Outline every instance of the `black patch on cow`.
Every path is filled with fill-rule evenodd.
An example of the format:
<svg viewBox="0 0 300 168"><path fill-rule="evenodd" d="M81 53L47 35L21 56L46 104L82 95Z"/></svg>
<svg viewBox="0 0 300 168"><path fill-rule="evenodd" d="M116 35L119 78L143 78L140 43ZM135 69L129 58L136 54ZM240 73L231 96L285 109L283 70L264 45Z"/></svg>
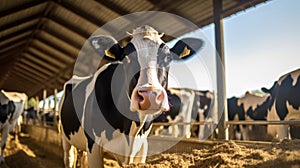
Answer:
<svg viewBox="0 0 300 168"><path fill-rule="evenodd" d="M290 128L290 134L292 139L300 139L300 126L291 125Z"/></svg>
<svg viewBox="0 0 300 168"><path fill-rule="evenodd" d="M6 120L7 122L8 114L8 105L6 104L4 105L0 105L0 121L1 123L5 123Z"/></svg>
<svg viewBox="0 0 300 168"><path fill-rule="evenodd" d="M228 99L227 98L228 112L228 117L229 121L233 121L236 114L237 116L238 114L238 120L241 121L245 121L245 114L246 112L244 110L244 106L243 102L239 107L238 103L238 99L237 97L233 97ZM239 125L236 125L236 130L239 131L240 131ZM246 125L241 125L244 127L246 127Z"/></svg>
<svg viewBox="0 0 300 168"><path fill-rule="evenodd" d="M11 121L11 120L16 109L15 103L13 101L9 101L8 104L8 115L10 115L10 123Z"/></svg>
<svg viewBox="0 0 300 168"><path fill-rule="evenodd" d="M237 97L233 97L227 100L228 108L228 118L230 121L234 120L235 115L238 115L238 119L241 121L245 120L245 115L244 106L242 103L239 107L238 104L238 99Z"/></svg>
<svg viewBox="0 0 300 168"><path fill-rule="evenodd" d="M74 88L73 84L67 84L65 90L64 101L62 105L61 114L60 112L61 118L61 120L63 127L64 132L68 139L70 139L70 135L73 134L78 131L81 125L79 118L82 118L83 107L85 98L86 94L85 96L86 91L85 91L87 84L89 84L92 79L93 78L89 78L84 80L80 83Z"/></svg>
<svg viewBox="0 0 300 168"><path fill-rule="evenodd" d="M257 106L255 110L254 111L252 107L247 110L247 112L246 112L249 117L254 120L266 120L267 118L267 114L270 101L270 97L268 97L265 102L264 102L260 105Z"/></svg>
<svg viewBox="0 0 300 168"><path fill-rule="evenodd" d="M15 112L15 107L16 109L14 102L12 101L8 101L8 104L1 105L0 103L0 121L1 123L5 123L7 120L10 115L10 119L11 119L14 112Z"/></svg>
<svg viewBox="0 0 300 168"><path fill-rule="evenodd" d="M89 95L86 106L85 115L85 123L84 127L86 132L90 137L88 137L88 146L90 151L93 145L94 133L100 138L102 132L105 131L106 138L111 141L114 130L118 130L128 136L132 122L133 120L139 127L139 118L137 112L131 112L129 108L130 104L129 98L127 97L127 93L125 93L124 87L125 79L122 64L112 64L99 74L96 80L94 90L91 95ZM116 78L118 79L117 83L112 84L113 74L118 76ZM119 100L113 100L113 93L115 97L119 98ZM129 145L129 138L130 137L126 136L128 145ZM149 126L145 126L145 130L146 128ZM123 111L118 111L121 109Z"/></svg>
<svg viewBox="0 0 300 168"><path fill-rule="evenodd" d="M297 82L295 86L293 86L293 80L290 74L289 74L275 90L275 95L271 95L275 97L276 101L276 106L275 104L276 110L276 111L280 119L280 120L284 120L284 119L288 113L287 102L295 109L298 109L300 105L300 100L299 96L300 92L300 75L297 79Z"/></svg>

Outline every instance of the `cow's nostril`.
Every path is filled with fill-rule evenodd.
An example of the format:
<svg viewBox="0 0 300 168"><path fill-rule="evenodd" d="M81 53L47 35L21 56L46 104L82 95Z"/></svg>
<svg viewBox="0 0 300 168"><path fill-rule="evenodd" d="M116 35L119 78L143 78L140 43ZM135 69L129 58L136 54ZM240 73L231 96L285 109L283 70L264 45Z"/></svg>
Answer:
<svg viewBox="0 0 300 168"><path fill-rule="evenodd" d="M163 92L160 92L157 97L158 102L159 101L162 101L164 97L164 96Z"/></svg>
<svg viewBox="0 0 300 168"><path fill-rule="evenodd" d="M144 99L144 95L142 94L146 91L138 91L137 98L138 102L142 102Z"/></svg>

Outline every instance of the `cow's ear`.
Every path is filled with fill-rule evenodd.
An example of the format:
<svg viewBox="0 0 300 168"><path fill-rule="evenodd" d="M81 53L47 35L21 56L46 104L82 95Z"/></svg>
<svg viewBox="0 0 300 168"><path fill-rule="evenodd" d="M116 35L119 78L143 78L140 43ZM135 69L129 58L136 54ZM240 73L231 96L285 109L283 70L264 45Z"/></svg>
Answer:
<svg viewBox="0 0 300 168"><path fill-rule="evenodd" d="M112 61L121 60L123 57L123 50L118 43L113 37L109 36L102 35L100 36L92 36L89 40L90 44L95 51L101 56L110 61Z"/></svg>
<svg viewBox="0 0 300 168"><path fill-rule="evenodd" d="M171 51L173 60L183 60L188 58L193 55L199 50L202 48L204 42L200 39L192 38L185 38L180 40L169 50Z"/></svg>

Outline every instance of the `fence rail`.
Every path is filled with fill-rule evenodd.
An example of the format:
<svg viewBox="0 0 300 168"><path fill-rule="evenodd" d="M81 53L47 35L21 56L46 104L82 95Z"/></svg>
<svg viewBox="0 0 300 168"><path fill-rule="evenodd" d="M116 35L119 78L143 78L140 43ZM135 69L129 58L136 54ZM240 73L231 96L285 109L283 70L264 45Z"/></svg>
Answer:
<svg viewBox="0 0 300 168"><path fill-rule="evenodd" d="M300 120L290 120L288 121L226 121L225 124L228 125L295 125L300 126ZM188 122L168 123L153 123L153 126L163 126L180 125L204 125L213 124L213 122L211 121L206 122L202 121L203 122Z"/></svg>
<svg viewBox="0 0 300 168"><path fill-rule="evenodd" d="M287 121L229 121L225 122L225 124L234 125L299 125L300 127L300 120L291 120Z"/></svg>

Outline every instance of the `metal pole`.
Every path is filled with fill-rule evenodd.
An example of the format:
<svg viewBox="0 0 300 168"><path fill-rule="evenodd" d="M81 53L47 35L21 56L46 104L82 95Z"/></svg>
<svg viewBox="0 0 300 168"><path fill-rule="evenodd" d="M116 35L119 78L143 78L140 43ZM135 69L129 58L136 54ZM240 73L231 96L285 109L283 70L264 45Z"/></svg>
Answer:
<svg viewBox="0 0 300 168"><path fill-rule="evenodd" d="M58 115L57 116L58 110L57 103L58 99L57 98L57 94L58 90L56 89L54 89L54 109L53 107L54 113L54 125L57 125L57 117Z"/></svg>
<svg viewBox="0 0 300 168"><path fill-rule="evenodd" d="M34 118L33 124L36 124L37 118L39 120L40 119L39 112L40 111L39 104L39 98L37 95L35 99L36 99L36 109L35 107L36 113L36 118Z"/></svg>
<svg viewBox="0 0 300 168"><path fill-rule="evenodd" d="M217 105L218 111L217 109L219 120L218 128L219 132L218 135L218 139L223 139L228 140L229 138L228 129L226 125L225 126L225 121L228 121L227 105L226 94L225 75L224 48L223 29L223 25L222 6L223 0L213 0L214 26L215 24L215 34L216 56L217 80Z"/></svg>
<svg viewBox="0 0 300 168"><path fill-rule="evenodd" d="M42 118L41 117L42 121L41 119L42 122L42 125L45 125L45 117L44 116L46 108L46 103L47 91L45 88L43 91L43 109L42 107L43 110L41 114Z"/></svg>

